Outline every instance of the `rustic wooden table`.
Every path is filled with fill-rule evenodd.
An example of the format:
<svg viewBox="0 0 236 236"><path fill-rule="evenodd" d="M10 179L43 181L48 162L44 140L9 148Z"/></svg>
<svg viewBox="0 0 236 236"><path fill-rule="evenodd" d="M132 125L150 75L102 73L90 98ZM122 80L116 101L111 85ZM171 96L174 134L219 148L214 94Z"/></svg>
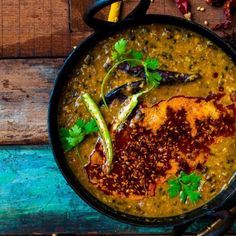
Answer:
<svg viewBox="0 0 236 236"><path fill-rule="evenodd" d="M47 128L47 111L49 94L57 73L65 58L75 45L92 33L92 30L83 23L82 15L87 6L94 1L86 0L0 0L0 106L0 234L50 233L111 234L153 234L170 232L172 228L148 228L131 226L117 222L97 212L80 200L67 184L56 166L48 143ZM209 7L204 0L191 0L194 20L202 24L205 20L209 22L209 27L224 20L222 9ZM183 17L176 8L173 0L155 0L150 7L149 13L169 14ZM195 222L188 230L188 232L195 232L208 223L210 219L204 219L199 222ZM138 1L134 0L126 0L123 12L129 12ZM198 6L205 7L205 12L196 11ZM236 222L230 232L236 232ZM103 18L108 12L104 11L100 14ZM233 28L235 27L236 20L234 16Z"/></svg>

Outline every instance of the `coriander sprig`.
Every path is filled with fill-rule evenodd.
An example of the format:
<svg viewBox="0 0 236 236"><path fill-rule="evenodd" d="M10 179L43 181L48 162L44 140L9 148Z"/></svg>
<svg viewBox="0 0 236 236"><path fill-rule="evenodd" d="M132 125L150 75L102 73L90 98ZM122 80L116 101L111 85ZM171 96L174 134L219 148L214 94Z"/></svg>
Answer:
<svg viewBox="0 0 236 236"><path fill-rule="evenodd" d="M201 196L200 192L198 192L201 180L201 177L195 174L194 172L188 175L185 172L181 171L178 177L177 177L173 179L169 179L168 182L169 187L168 190L169 196L172 198L177 197L179 194L181 202L185 203L188 197L192 203L196 203L199 199L200 201Z"/></svg>
<svg viewBox="0 0 236 236"><path fill-rule="evenodd" d="M115 69L121 64L125 62L129 63L131 67L132 66L136 66L140 65L144 67L144 71L146 76L146 81L149 87L158 87L162 78L158 72L154 72L159 66L158 59L154 58L147 57L144 61L143 57L143 53L142 52L131 49L128 50L128 41L122 38L116 42L114 46L114 50L112 53L112 59L115 63L109 70L103 79L101 86L101 96L104 103L107 108L107 104L105 98L104 91L104 87L110 76Z"/></svg>
<svg viewBox="0 0 236 236"><path fill-rule="evenodd" d="M127 40L126 40L122 38L123 39L121 39L115 43L114 48L115 49L112 53L112 59L115 60L120 60L122 56L125 56L123 55L127 54Z"/></svg>
<svg viewBox="0 0 236 236"><path fill-rule="evenodd" d="M98 132L98 128L94 119L92 119L88 121L87 122L82 119L78 119L74 125L70 128L62 128L59 130L61 142L65 151L69 151L75 147L84 140L85 136L94 132Z"/></svg>

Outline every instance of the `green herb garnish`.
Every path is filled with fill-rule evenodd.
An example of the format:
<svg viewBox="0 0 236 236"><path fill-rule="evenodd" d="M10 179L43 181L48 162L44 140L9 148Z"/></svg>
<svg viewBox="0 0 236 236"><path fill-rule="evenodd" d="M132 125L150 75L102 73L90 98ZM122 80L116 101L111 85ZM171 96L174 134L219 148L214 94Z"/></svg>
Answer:
<svg viewBox="0 0 236 236"><path fill-rule="evenodd" d="M139 51L133 50L131 50L130 54L133 59L142 60L143 58L143 53Z"/></svg>
<svg viewBox="0 0 236 236"><path fill-rule="evenodd" d="M153 58L147 57L144 61L143 57L143 53L132 49L128 50L128 41L122 38L116 42L114 46L114 50L112 53L112 59L115 63L110 69L107 73L103 79L101 87L101 96L106 107L107 105L105 100L104 89L105 84L114 70L121 64L125 62L129 63L131 67L135 66L140 65L144 67L144 69L146 77L146 81L149 87L158 87L162 78L158 72L154 72L159 66L158 60L155 58Z"/></svg>
<svg viewBox="0 0 236 236"><path fill-rule="evenodd" d="M112 59L115 60L119 59L124 55L127 53L127 42L126 40L122 38L123 39L121 39L115 43L114 47L115 51L112 52Z"/></svg>
<svg viewBox="0 0 236 236"><path fill-rule="evenodd" d="M74 125L70 128L69 129L65 128L61 128L59 132L60 132L60 137L64 150L67 151L71 150L84 140L85 136L87 135L98 131L98 128L94 119L92 119L89 121L87 121L87 122L81 119L78 119Z"/></svg>
<svg viewBox="0 0 236 236"><path fill-rule="evenodd" d="M188 175L185 172L181 171L179 176L177 178L173 179L169 179L168 182L169 187L168 190L169 196L172 198L177 197L179 194L181 202L185 203L188 197L189 197L190 201L193 203L197 202L201 197L201 195L198 191L200 185L201 179L202 178L194 173L192 173Z"/></svg>
<svg viewBox="0 0 236 236"><path fill-rule="evenodd" d="M157 59L153 59L148 57L145 61L144 63L147 68L153 70L157 69L159 65Z"/></svg>

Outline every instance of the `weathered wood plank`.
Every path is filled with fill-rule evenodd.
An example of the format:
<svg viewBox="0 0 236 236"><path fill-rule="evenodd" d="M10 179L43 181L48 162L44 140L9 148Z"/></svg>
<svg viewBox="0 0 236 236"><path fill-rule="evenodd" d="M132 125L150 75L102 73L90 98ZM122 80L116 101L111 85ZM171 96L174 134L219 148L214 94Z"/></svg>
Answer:
<svg viewBox="0 0 236 236"><path fill-rule="evenodd" d="M2 49L3 41L3 24L0 24L0 58L2 56L3 52L3 47ZM3 19L3 15L1 10L0 13L0 20ZM0 0L0 6L2 6L2 1L4 0Z"/></svg>
<svg viewBox="0 0 236 236"><path fill-rule="evenodd" d="M69 0L69 4L70 10L69 8L70 18L70 23L69 27L71 32L87 31L91 31L91 30L83 21L83 16L85 9L87 9L88 6L93 3L93 0L80 1L78 0Z"/></svg>
<svg viewBox="0 0 236 236"><path fill-rule="evenodd" d="M47 111L49 95L54 80L58 71L58 69L63 62L63 59L33 59L29 60L20 59L16 60L0 60L0 71L1 75L0 80L0 144L38 144L47 143Z"/></svg>
<svg viewBox="0 0 236 236"><path fill-rule="evenodd" d="M36 233L46 234L57 233L72 233L83 234L122 235L120 234L128 235L149 234L156 235L159 233L162 235L169 233L172 229L171 227L137 227L118 222L98 212L90 207L77 196L67 184L58 169L53 158L50 148L47 146L35 147L13 147L15 148L4 147L0 148L0 155L1 159L0 164L0 234L23 234L21 235ZM207 225L211 220L205 218L194 222L188 230L188 232L196 232L202 227ZM236 232L236 222L229 232Z"/></svg>
<svg viewBox="0 0 236 236"><path fill-rule="evenodd" d="M36 0L35 3L35 17L34 21L35 27L35 47L34 52L35 50L35 56L42 56L51 55L52 53L52 42L51 37L49 37L52 33L52 26L51 28L52 20L51 13L52 9L51 2L50 0Z"/></svg>
<svg viewBox="0 0 236 236"><path fill-rule="evenodd" d="M2 0L1 10L2 14L1 22L2 26L2 45L3 51L2 56L8 56L10 57L19 54L19 27L20 29L19 22L19 0Z"/></svg>
<svg viewBox="0 0 236 236"><path fill-rule="evenodd" d="M69 52L74 44L78 44L80 40L85 38L88 33L92 31L89 27L84 24L82 17L86 8L96 0L7 0L0 0L0 57L23 57L32 56L36 57L41 56L47 57L54 56L66 56ZM192 0L190 2L192 6L193 18L196 22L203 24L206 19L209 23L209 28L215 24L223 21L223 8L212 8L204 2L206 1ZM176 15L183 17L176 7L174 0L155 0L150 6L149 13ZM139 0L126 0L123 9L125 15L134 8ZM99 14L99 17L107 18L108 9ZM199 5L205 8L205 12L200 12L196 10ZM236 25L236 17L234 17L234 25Z"/></svg>
<svg viewBox="0 0 236 236"><path fill-rule="evenodd" d="M7 0L0 0L0 57L4 58L15 57L15 58L20 57L59 57L68 55L71 49L71 45L77 44L88 35L83 33L86 31L91 32L91 29L84 27L80 28L76 33L76 37L69 31L69 0ZM79 11L83 13L87 5L92 1L84 0L82 5L80 0L79 2ZM82 18L79 18L79 26L84 25Z"/></svg>
<svg viewBox="0 0 236 236"><path fill-rule="evenodd" d="M35 13L35 9L34 4L32 4L31 0L20 0L19 3L19 8L18 12L19 16L19 50L20 48L19 54L24 57L31 57L35 55L35 30L36 32L35 25L35 16L34 18Z"/></svg>

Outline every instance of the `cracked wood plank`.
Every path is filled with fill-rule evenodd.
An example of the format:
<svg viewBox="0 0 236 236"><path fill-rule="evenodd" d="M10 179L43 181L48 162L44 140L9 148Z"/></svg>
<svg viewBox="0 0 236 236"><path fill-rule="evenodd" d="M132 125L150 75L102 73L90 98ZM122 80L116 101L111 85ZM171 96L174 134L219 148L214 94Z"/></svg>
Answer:
<svg viewBox="0 0 236 236"><path fill-rule="evenodd" d="M59 68L65 59L33 59L29 60L23 59L16 59L14 60L1 60L0 67L1 76L0 79L0 144L41 144L48 143L47 132L47 110L50 91L53 85L53 82L56 77Z"/></svg>

